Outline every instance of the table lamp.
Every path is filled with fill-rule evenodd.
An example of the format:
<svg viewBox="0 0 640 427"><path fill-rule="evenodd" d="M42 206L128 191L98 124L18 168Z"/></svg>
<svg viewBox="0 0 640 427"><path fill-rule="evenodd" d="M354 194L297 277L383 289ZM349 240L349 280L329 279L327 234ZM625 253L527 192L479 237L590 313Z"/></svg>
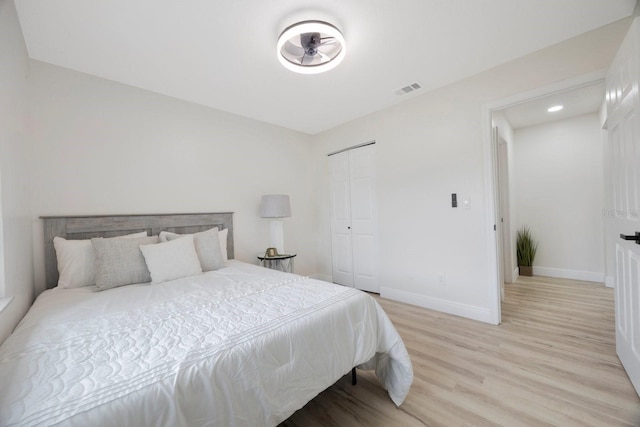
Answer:
<svg viewBox="0 0 640 427"><path fill-rule="evenodd" d="M290 201L288 195L275 195L263 195L261 200L260 209L260 216L263 218L272 218L270 225L271 242L270 245L277 250L278 254L285 254L284 248L283 225L281 218L290 217L291 213Z"/></svg>

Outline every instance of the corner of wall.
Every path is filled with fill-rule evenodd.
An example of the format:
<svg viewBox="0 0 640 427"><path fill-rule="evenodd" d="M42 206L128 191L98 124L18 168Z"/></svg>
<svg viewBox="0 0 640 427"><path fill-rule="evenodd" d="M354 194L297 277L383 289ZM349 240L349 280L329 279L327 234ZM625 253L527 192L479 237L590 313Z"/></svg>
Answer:
<svg viewBox="0 0 640 427"><path fill-rule="evenodd" d="M391 288L382 287L380 295L381 297L425 308L463 317L491 324L498 324L494 321L494 317L490 309L457 302L414 293Z"/></svg>
<svg viewBox="0 0 640 427"><path fill-rule="evenodd" d="M0 188L0 207L2 226L1 238L3 263L1 297L13 297L13 301L0 313L0 339L4 339L24 315L33 301L33 277L31 223L32 210L30 201L31 185L30 165L32 160L28 130L29 59L14 1L0 2L0 58L4 71L0 80L0 116L6 118L0 126Z"/></svg>

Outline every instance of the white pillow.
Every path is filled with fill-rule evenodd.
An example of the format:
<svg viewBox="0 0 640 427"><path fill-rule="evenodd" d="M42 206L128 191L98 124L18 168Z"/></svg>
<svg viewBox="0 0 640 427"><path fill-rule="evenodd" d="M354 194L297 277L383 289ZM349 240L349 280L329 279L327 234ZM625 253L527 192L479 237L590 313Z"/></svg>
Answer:
<svg viewBox="0 0 640 427"><path fill-rule="evenodd" d="M185 236L166 242L156 244L144 245L139 246L151 275L152 284L161 283L167 281L202 273L202 269L195 248L193 235L185 235Z"/></svg>
<svg viewBox="0 0 640 427"><path fill-rule="evenodd" d="M228 261L227 245L228 233L228 229L224 229L218 233L218 237L220 245L220 248L224 262ZM168 236L185 236L179 234L165 231L161 231L159 235L160 242L165 242L169 241ZM215 230L219 229L215 227L207 231Z"/></svg>
<svg viewBox="0 0 640 427"><path fill-rule="evenodd" d="M219 235L218 228L213 228L202 232L198 232L192 235L193 237L195 249L199 259L201 267L203 271L212 271L217 270L225 266L225 262L221 250L221 246L219 240ZM161 240L170 241L188 236L184 235L162 231L160 234Z"/></svg>
<svg viewBox="0 0 640 427"><path fill-rule="evenodd" d="M56 253L57 264L59 275L58 287L63 288L76 288L95 284L95 253L90 239L82 240L69 240L55 236L53 242ZM129 238L134 238L147 236L146 231L118 237Z"/></svg>

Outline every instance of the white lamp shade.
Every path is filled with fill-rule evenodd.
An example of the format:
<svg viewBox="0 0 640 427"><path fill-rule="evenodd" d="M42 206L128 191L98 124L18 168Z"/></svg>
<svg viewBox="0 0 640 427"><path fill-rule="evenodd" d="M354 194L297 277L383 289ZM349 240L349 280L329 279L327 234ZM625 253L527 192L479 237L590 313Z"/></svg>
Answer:
<svg viewBox="0 0 640 427"><path fill-rule="evenodd" d="M261 200L260 209L260 216L263 218L283 218L291 216L290 200L288 195L263 195Z"/></svg>

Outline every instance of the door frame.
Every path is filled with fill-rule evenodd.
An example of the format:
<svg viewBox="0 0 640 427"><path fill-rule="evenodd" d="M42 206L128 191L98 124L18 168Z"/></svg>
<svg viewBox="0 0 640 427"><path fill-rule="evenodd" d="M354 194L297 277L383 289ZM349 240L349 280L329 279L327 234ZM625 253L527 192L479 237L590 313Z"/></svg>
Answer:
<svg viewBox="0 0 640 427"><path fill-rule="evenodd" d="M497 148L498 152L497 159L499 186L500 207L500 221L502 236L502 251L503 275L505 283L512 283L514 279L513 264L513 257L511 217L509 186L512 178L509 175L509 153L507 143L502 136L498 135ZM501 299L504 299L504 288L501 286Z"/></svg>
<svg viewBox="0 0 640 427"><path fill-rule="evenodd" d="M487 255L487 262L491 286L490 305L490 322L497 325L501 323L501 287L499 270L502 266L501 260L503 256L497 238L499 234L496 230L499 223L499 210L496 204L499 196L499 183L496 178L498 169L497 158L497 146L494 142L493 133L494 126L492 122L493 112L555 93L571 90L605 80L606 70L601 70L567 79L551 85L544 86L485 104L481 107L482 113L484 166L484 180L486 207Z"/></svg>

